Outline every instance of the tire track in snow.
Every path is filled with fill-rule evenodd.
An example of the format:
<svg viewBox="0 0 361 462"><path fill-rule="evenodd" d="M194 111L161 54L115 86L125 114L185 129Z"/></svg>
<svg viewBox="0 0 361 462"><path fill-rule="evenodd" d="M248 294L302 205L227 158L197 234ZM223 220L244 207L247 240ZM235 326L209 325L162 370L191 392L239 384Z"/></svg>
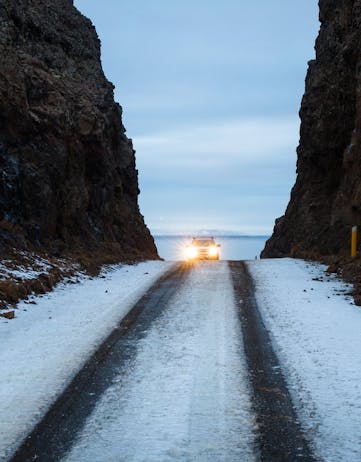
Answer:
<svg viewBox="0 0 361 462"><path fill-rule="evenodd" d="M118 369L119 374L101 398L70 452L62 461L67 462L87 462L91 460L126 462L206 462L211 461L224 462L254 461L253 415L251 411L246 365L242 352L242 341L237 309L234 302L232 282L228 266L226 262L201 262L194 266L185 282L159 317L139 339L134 338L137 351L132 363Z"/></svg>
<svg viewBox="0 0 361 462"><path fill-rule="evenodd" d="M253 392L253 406L256 413L258 426L257 439L259 450L258 460L264 462L291 462L299 460L305 462L315 462L316 460L304 435L295 410L277 357L274 351L269 334L264 325L255 300L253 283L244 262L236 261L229 262L232 273L235 295L239 308L244 344L247 360L250 380Z"/></svg>
<svg viewBox="0 0 361 462"><path fill-rule="evenodd" d="M51 407L44 417L25 440L12 457L9 462L22 462L35 460L56 462L62 458L72 445L77 435L94 409L100 397L113 382L121 367L130 367L136 351L138 339L143 337L149 327L162 313L167 308L167 304L181 287L190 271L185 265L177 265L175 269L170 270L158 280L123 319L118 328L114 330L91 357L75 377L64 392ZM99 459L92 460L104 460L101 454Z"/></svg>

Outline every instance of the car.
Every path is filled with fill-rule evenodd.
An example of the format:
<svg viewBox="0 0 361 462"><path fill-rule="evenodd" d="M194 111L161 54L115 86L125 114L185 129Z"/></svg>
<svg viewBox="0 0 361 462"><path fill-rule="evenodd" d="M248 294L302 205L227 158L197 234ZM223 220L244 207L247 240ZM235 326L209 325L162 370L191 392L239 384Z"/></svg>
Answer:
<svg viewBox="0 0 361 462"><path fill-rule="evenodd" d="M187 261L202 260L219 260L220 256L220 244L216 243L213 237L193 237L191 243L185 247L185 256Z"/></svg>

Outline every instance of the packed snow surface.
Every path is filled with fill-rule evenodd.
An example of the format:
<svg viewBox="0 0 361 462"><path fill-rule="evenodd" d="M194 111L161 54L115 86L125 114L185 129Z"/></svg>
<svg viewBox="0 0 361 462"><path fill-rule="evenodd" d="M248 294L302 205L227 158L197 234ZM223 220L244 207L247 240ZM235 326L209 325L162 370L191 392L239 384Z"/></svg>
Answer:
<svg viewBox="0 0 361 462"><path fill-rule="evenodd" d="M166 307L137 341L131 364L120 367L118 376L99 401L63 462L84 462L102 460L132 462L254 461L254 436L257 432L250 404L250 394L240 326L227 262L200 262L188 275ZM258 306L269 331L302 424L320 459L329 462L359 462L361 457L361 309L355 306L349 294L351 287L325 272L325 266L300 260L276 259L250 262L248 266L255 281ZM100 277L91 279L80 275L80 283L59 285L52 293L34 299L36 305L20 304L14 320L0 319L0 460L5 460L39 420L87 359L140 297L171 264L162 262L148 262L133 266L111 268Z"/></svg>
<svg viewBox="0 0 361 462"><path fill-rule="evenodd" d="M254 461L253 450L253 416L251 412L246 368L239 322L228 265L224 262L201 262L189 275L167 307L138 341L136 355L130 366L122 370L101 399L64 462L84 462L102 460L122 462L165 462L169 461L188 462L223 461L227 462Z"/></svg>
<svg viewBox="0 0 361 462"><path fill-rule="evenodd" d="M140 297L172 264L158 261L151 261L132 266L115 266L102 273L99 277L91 279L83 276L78 284L60 284L52 293L32 299L36 304L19 303L15 320L8 321L0 318L0 460L5 460L43 415L49 406L65 387L100 343L112 330Z"/></svg>
<svg viewBox="0 0 361 462"><path fill-rule="evenodd" d="M352 288L335 277L326 275L324 266L299 260L285 259L275 259L247 263L256 284L256 298L267 328L269 329L300 417L309 438L313 443L319 456L327 462L359 462L361 458L361 309L353 304L352 299L348 294Z"/></svg>

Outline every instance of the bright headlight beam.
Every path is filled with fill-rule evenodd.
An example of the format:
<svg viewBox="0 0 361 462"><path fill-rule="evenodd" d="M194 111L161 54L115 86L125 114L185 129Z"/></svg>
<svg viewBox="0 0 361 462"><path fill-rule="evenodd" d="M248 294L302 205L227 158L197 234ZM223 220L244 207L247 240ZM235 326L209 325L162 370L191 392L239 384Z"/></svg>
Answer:
<svg viewBox="0 0 361 462"><path fill-rule="evenodd" d="M197 257L198 255L198 251L196 247L192 246L185 248L185 254L188 259L193 259Z"/></svg>
<svg viewBox="0 0 361 462"><path fill-rule="evenodd" d="M217 256L218 252L218 248L215 246L211 246L209 249L208 254L209 252L209 256L213 257Z"/></svg>

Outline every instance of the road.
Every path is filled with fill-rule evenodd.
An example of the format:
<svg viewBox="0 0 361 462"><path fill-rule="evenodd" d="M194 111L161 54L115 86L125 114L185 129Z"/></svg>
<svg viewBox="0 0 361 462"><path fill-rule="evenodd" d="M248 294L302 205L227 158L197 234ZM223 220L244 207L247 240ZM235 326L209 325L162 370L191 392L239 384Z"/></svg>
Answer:
<svg viewBox="0 0 361 462"><path fill-rule="evenodd" d="M84 367L13 457L12 462L37 460L71 462L100 461L154 462L167 461L266 461L315 461L310 446L304 437L291 401L281 368L255 302L253 285L244 262L201 262L192 266L180 265L158 281L139 302Z"/></svg>

